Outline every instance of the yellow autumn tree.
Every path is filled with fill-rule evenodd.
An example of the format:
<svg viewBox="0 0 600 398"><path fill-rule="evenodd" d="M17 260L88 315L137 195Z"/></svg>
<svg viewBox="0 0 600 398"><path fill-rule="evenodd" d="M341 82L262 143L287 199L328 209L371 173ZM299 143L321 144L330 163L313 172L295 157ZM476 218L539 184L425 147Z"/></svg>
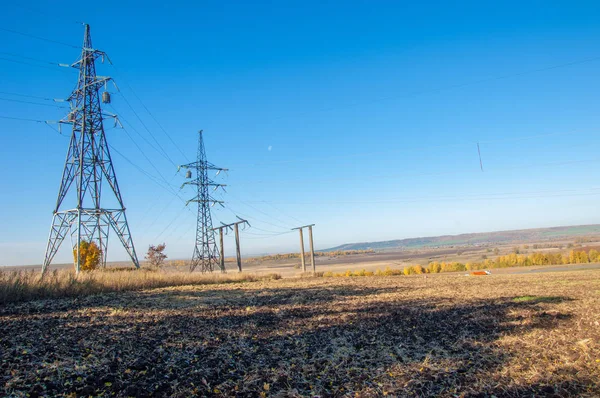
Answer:
<svg viewBox="0 0 600 398"><path fill-rule="evenodd" d="M421 274L425 273L425 269L420 265L416 265L412 266L412 269L415 274Z"/></svg>
<svg viewBox="0 0 600 398"><path fill-rule="evenodd" d="M96 269L100 265L101 255L101 251L98 245L94 241L90 242L85 241L81 241L80 246L80 269L83 271L90 271ZM74 261L77 262L77 250L76 247L73 251Z"/></svg>
<svg viewBox="0 0 600 398"><path fill-rule="evenodd" d="M435 261L428 264L428 268L430 271L430 273L437 273L441 272L441 268L442 268L439 262L435 262Z"/></svg>

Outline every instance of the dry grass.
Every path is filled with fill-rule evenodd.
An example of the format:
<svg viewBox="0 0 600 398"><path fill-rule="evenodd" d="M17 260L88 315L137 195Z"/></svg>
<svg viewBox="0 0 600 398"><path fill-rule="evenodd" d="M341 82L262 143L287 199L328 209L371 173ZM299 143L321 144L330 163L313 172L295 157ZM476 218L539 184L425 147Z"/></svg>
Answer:
<svg viewBox="0 0 600 398"><path fill-rule="evenodd" d="M73 272L65 270L55 270L48 273L43 277L39 271L0 271L0 303L2 304L42 299L68 297L75 297L101 293L129 291L174 286L244 282L248 282L266 279L280 279L279 274L258 275L244 273L214 274L191 273L186 271L176 272L163 272L144 269L136 270L121 269L115 270L108 269L104 271L83 272L77 277Z"/></svg>
<svg viewBox="0 0 600 398"><path fill-rule="evenodd" d="M312 278L178 287L0 306L0 395L13 396L174 396L373 397L379 396L502 397L600 397L600 271L526 275L493 275L484 279L442 274L427 279L387 276L364 278Z"/></svg>

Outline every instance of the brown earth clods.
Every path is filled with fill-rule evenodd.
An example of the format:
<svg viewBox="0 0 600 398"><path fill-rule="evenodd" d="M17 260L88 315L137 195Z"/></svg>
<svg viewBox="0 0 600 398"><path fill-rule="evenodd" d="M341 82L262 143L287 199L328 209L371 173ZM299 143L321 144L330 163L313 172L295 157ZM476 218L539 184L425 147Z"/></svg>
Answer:
<svg viewBox="0 0 600 398"><path fill-rule="evenodd" d="M299 396L440 396L445 397L600 396L600 271L530 275L454 276L378 277L285 280L204 286L190 286L98 295L77 299L54 299L0 307L0 395L13 396L240 396L294 397Z"/></svg>

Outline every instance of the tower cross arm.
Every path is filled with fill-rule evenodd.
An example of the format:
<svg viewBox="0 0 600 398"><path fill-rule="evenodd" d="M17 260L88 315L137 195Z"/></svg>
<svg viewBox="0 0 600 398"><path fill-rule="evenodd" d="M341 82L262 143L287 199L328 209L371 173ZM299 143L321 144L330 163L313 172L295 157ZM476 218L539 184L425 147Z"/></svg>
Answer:
<svg viewBox="0 0 600 398"><path fill-rule="evenodd" d="M218 204L222 206L226 202L222 201L210 199L206 200L193 199L189 199L191 200L186 201L186 206L190 203L204 203L213 204Z"/></svg>
<svg viewBox="0 0 600 398"><path fill-rule="evenodd" d="M107 54L103 51L90 48L85 48L85 46L82 50L87 53L88 58L89 56L93 57L94 62L97 58L102 58L102 62L103 62L105 57L111 65L112 63ZM83 60L84 59L80 59L70 65L73 68L79 69Z"/></svg>
<svg viewBox="0 0 600 398"><path fill-rule="evenodd" d="M311 224L310 225L306 225L299 227L293 228L290 230L297 230L309 227L315 226L315 224Z"/></svg>
<svg viewBox="0 0 600 398"><path fill-rule="evenodd" d="M196 180L191 180L193 181L187 181L182 184L181 187L182 188L187 185L193 185L200 186L200 185L204 186L208 186L215 187L215 189L219 187L225 187L228 185L224 184L220 184L212 182L206 183L201 183Z"/></svg>
<svg viewBox="0 0 600 398"><path fill-rule="evenodd" d="M86 84L82 84L77 87L66 100L68 101L72 101L77 98L78 95L80 95L90 88L93 90L97 90L101 86L112 80L112 77L104 76L99 76L92 81Z"/></svg>
<svg viewBox="0 0 600 398"><path fill-rule="evenodd" d="M226 171L230 170L226 168L221 168L216 166L211 163L205 162L204 168L208 170ZM180 165L178 166L178 170L183 168L186 169L202 167L202 165L199 165L199 162L191 162L191 163Z"/></svg>
<svg viewBox="0 0 600 398"><path fill-rule="evenodd" d="M226 172L230 170L226 168L221 168L214 165L214 164L208 162L206 164L206 168L209 170L224 171Z"/></svg>

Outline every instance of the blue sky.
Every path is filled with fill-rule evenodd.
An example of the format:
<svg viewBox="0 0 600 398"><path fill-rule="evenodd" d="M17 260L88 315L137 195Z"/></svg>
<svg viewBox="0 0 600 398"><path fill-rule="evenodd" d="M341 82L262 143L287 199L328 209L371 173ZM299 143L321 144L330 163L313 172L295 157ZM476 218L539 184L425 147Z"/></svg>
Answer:
<svg viewBox="0 0 600 398"><path fill-rule="evenodd" d="M301 223L315 223L315 246L320 249L349 242L600 222L597 210L600 187L595 181L600 164L598 131L600 7L596 2L383 2L364 1L208 2L146 2L60 3L33 1L24 8L13 3L6 5L0 19L0 116L55 121L66 113L44 98L65 98L76 84L76 72L50 64L76 61L79 47L84 32L78 21L90 23L94 46L108 53L114 65L97 65L98 74L113 76L120 89L106 111L119 114L127 131L106 126L108 141L126 158L112 152L138 254L142 255L148 245L165 241L170 258L187 258L193 250L195 213L164 187L165 180L177 190L184 180L167 157L157 151L154 137L175 164L195 159L198 129L204 129L208 160L231 171L217 179L228 185L227 192L215 196L227 202L227 209L214 209L215 221L231 222L236 214L249 219L253 227L242 234L242 253L249 254L297 250L297 233L282 233ZM0 193L0 265L35 264L42 260L68 142L68 129L61 135L42 123L0 118L2 189ZM125 258L116 241L111 241L109 261ZM55 261L70 261L69 248L63 248ZM476 142L480 143L484 172L480 171ZM233 254L233 239L226 237L227 254ZM194 195L189 187L179 192L182 199ZM45 41L11 32L15 31L52 40Z"/></svg>

